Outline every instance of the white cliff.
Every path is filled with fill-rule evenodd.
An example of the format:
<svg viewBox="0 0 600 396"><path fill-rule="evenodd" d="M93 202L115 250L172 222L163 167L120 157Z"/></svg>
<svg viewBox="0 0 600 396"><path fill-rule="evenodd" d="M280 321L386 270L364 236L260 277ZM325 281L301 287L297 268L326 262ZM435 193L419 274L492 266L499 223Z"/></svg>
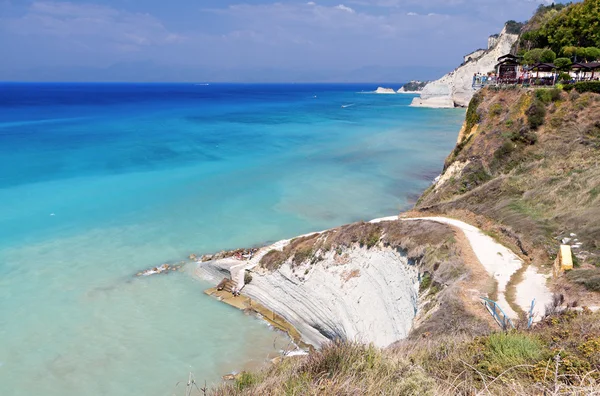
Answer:
<svg viewBox="0 0 600 396"><path fill-rule="evenodd" d="M506 26L497 38L489 41L490 46L487 51L479 53L477 51L469 55L472 59L465 63L453 71L447 74L440 79L427 84L421 93L420 97L413 99L412 106L419 107L429 107L442 108L459 106L466 107L476 91L472 86L474 74L479 73L486 74L494 70L498 58L509 53L513 45L518 40L518 35L506 33Z"/></svg>
<svg viewBox="0 0 600 396"><path fill-rule="evenodd" d="M380 247L372 249L356 247L345 249L341 255L336 250L324 253L323 260L312 266L309 260L295 267L288 261L275 271L269 271L257 266L259 260L267 251L283 249L290 241L282 241L262 249L247 267L253 268L252 281L243 287L243 294L262 304L283 317L302 334L303 341L317 347L331 339L340 338L375 344L384 347L409 335L417 311L419 295L419 276L417 267L409 264L406 256L391 248ZM197 275L215 283L232 268L233 261L226 259L200 263L196 271Z"/></svg>
<svg viewBox="0 0 600 396"><path fill-rule="evenodd" d="M395 94L396 92L395 90L391 88L379 87L374 91L374 92L378 94Z"/></svg>

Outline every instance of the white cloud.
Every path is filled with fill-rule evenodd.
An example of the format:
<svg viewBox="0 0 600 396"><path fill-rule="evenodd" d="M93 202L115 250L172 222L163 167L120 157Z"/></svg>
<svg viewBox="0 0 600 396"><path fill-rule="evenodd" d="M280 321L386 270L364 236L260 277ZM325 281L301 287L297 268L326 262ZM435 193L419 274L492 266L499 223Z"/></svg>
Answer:
<svg viewBox="0 0 600 396"><path fill-rule="evenodd" d="M38 1L31 4L26 13L20 17L4 20L3 25L14 34L33 36L53 36L68 40L72 39L79 42L84 38L95 40L102 45L110 45L122 51L134 51L146 46L166 44L183 41L185 37L177 33L168 31L158 18L146 13L133 13L115 9L104 5L84 4L69 2Z"/></svg>
<svg viewBox="0 0 600 396"><path fill-rule="evenodd" d="M336 9L351 13L355 13L355 10L342 4L339 5L335 7Z"/></svg>

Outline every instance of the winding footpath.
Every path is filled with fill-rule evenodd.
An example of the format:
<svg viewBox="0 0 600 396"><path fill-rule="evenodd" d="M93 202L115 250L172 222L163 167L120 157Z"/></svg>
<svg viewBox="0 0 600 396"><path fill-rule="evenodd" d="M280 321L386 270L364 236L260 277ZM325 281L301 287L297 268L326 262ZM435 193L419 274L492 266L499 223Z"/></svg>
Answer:
<svg viewBox="0 0 600 396"><path fill-rule="evenodd" d="M511 319L517 319L518 315L508 301L506 297L507 287L511 279L525 264L522 260L509 249L482 232L480 229L461 221L444 217L424 217L420 218L400 218L405 221L418 220L426 220L450 225L461 230L468 240L478 260L485 269L494 279L497 283L497 302ZM534 315L534 321L539 320L544 314L545 306L552 301L552 294L546 284L546 276L538 272L534 266L528 266L523 275L523 280L516 285L516 303L522 311L529 312L532 302L535 298Z"/></svg>

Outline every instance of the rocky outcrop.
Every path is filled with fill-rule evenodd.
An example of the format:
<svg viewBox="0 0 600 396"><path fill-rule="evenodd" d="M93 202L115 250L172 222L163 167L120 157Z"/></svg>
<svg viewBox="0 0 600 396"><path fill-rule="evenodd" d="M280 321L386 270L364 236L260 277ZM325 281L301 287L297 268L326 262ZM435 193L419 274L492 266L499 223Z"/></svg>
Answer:
<svg viewBox="0 0 600 396"><path fill-rule="evenodd" d="M425 81L413 80L408 83L404 84L397 92L398 93L418 93L422 91L425 86L429 83L429 81Z"/></svg>
<svg viewBox="0 0 600 396"><path fill-rule="evenodd" d="M325 253L318 264L313 264L308 260L297 267L288 261L274 272L255 267L252 274L252 282L243 288L243 294L268 307L274 312L282 316L302 334L303 341L317 347L329 340L338 338L372 343L383 347L407 336L410 331L417 311L419 291L419 275L416 267L409 264L406 256L391 248L364 248L356 247ZM217 279L223 274L223 270L232 267L230 262L211 261L201 264L201 276L206 279ZM275 248L283 249L284 244L279 243ZM263 251L273 250L271 245ZM217 276L207 277L211 273Z"/></svg>
<svg viewBox="0 0 600 396"><path fill-rule="evenodd" d="M419 107L466 107L476 91L472 86L474 74L479 73L485 74L489 72L493 71L499 57L509 53L513 45L518 40L518 35L506 33L506 26L499 36L490 42L491 46L488 50L479 54L474 59L474 53L470 54L471 60L465 63L453 71L447 74L440 79L427 84L421 93L420 97L413 100L412 106Z"/></svg>
<svg viewBox="0 0 600 396"><path fill-rule="evenodd" d="M195 272L197 276L216 284L228 275L233 279L239 278L236 282L241 294L252 301L251 306L260 305L282 318L300 334L302 342L318 347L330 340L340 339L371 343L382 347L407 337L414 328L419 327L438 312L446 289L458 281L465 271L457 269L460 263L452 237L453 232L448 226L430 221L404 221L393 217L351 224L330 230L282 241L260 249L250 260L239 260L231 257L199 262ZM251 270L252 280L246 284L236 273Z"/></svg>
<svg viewBox="0 0 600 396"><path fill-rule="evenodd" d="M378 87L375 92L375 93L380 94L395 94L396 92L394 89L390 88Z"/></svg>

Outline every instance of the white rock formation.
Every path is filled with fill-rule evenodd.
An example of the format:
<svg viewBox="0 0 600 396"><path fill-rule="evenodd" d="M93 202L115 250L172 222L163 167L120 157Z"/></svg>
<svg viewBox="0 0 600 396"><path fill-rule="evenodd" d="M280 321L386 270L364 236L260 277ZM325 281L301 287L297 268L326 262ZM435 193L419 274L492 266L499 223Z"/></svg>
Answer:
<svg viewBox="0 0 600 396"><path fill-rule="evenodd" d="M304 341L318 347L329 339L339 337L373 344L383 347L407 336L411 330L418 306L419 273L416 267L408 264L407 258L394 249L381 247L369 249L356 247L344 251L341 256L334 250L323 254L324 260L312 265L308 262L294 268L288 262L272 273L256 267L252 274L253 280L243 288L243 294L262 304L283 317L301 333ZM231 259L200 263L196 272L199 276L215 283L219 281L232 265ZM282 250L286 243L280 243L261 249L262 253L275 249Z"/></svg>
<svg viewBox="0 0 600 396"><path fill-rule="evenodd" d="M197 276L217 284L225 276L231 275L235 279L238 273L235 269L254 269L251 282L243 287L243 294L262 304L284 318L300 332L304 341L317 347L330 339L338 337L369 343L384 347L400 339L406 338L418 318L419 298L419 272L417 266L409 264L406 256L394 249L379 246L369 249L356 247L343 250L341 256L337 250L322 253L323 259L313 264L306 262L293 268L288 261L275 271L271 272L258 267L261 258L271 250L283 250L291 241L286 240L261 248L248 262L229 258L199 263L195 271ZM459 229L463 232L481 265L497 283L497 302L511 319L516 319L518 315L509 304L505 294L510 279L525 263L511 251L475 227L461 221L444 217L402 218L391 216L386 218L374 219L371 223L424 220L447 224ZM536 321L543 315L543 308L551 299L551 294L546 284L546 277L531 266L517 287L516 303L524 311L528 311L532 299L536 298Z"/></svg>
<svg viewBox="0 0 600 396"><path fill-rule="evenodd" d="M447 74L440 79L427 84L421 93L420 97L413 100L412 106L421 107L453 107L457 106L466 107L476 91L472 86L473 79L473 75L477 73L487 73L494 70L498 58L509 53L513 45L518 40L518 35L506 33L506 26L495 41L492 41L493 46L481 54L478 59L473 59Z"/></svg>
<svg viewBox="0 0 600 396"><path fill-rule="evenodd" d="M464 61L465 63L479 58L486 52L486 49L479 49L477 50L464 56Z"/></svg>
<svg viewBox="0 0 600 396"><path fill-rule="evenodd" d="M395 90L390 88L378 87L375 93L380 94L395 94L396 92Z"/></svg>

